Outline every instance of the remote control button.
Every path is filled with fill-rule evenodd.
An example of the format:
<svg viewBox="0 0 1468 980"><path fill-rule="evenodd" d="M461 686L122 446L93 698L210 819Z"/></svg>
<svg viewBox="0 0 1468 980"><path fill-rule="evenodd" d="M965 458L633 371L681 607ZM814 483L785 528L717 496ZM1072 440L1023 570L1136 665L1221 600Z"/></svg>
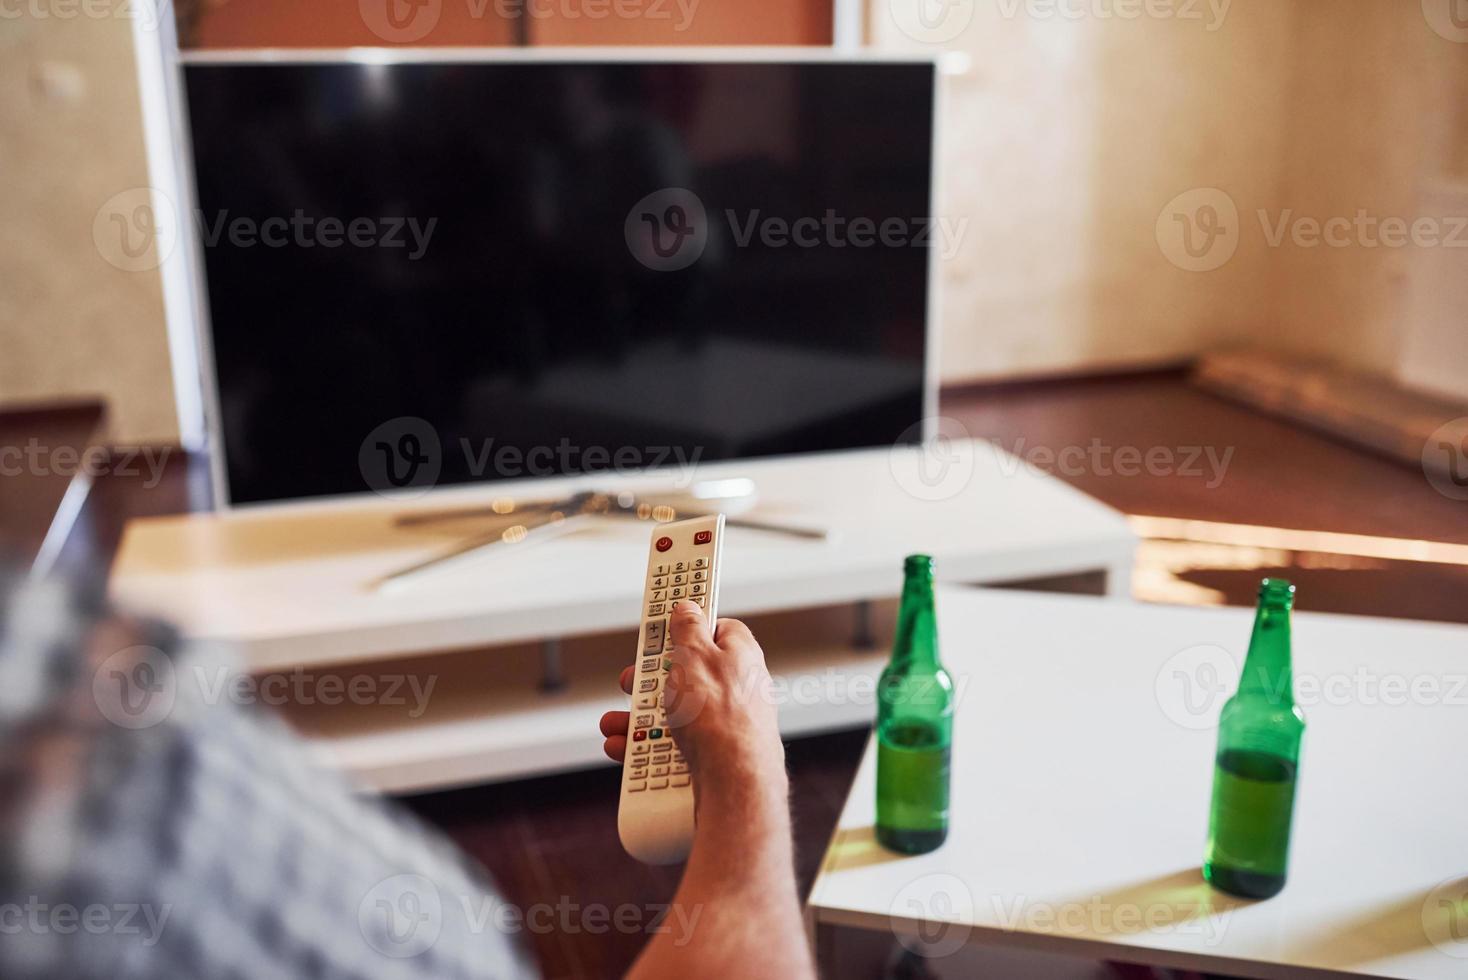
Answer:
<svg viewBox="0 0 1468 980"><path fill-rule="evenodd" d="M704 545L712 542L712 532L707 530L696 532L694 538L694 545Z"/></svg>
<svg viewBox="0 0 1468 980"><path fill-rule="evenodd" d="M651 758L654 765L665 764L670 763L670 753L664 751L654 752Z"/></svg>
<svg viewBox="0 0 1468 980"><path fill-rule="evenodd" d="M643 654L656 654L661 652L663 644L663 637L660 635L655 635L649 632L644 641Z"/></svg>
<svg viewBox="0 0 1468 980"><path fill-rule="evenodd" d="M705 583L694 583L689 587L691 596L697 596L705 594L707 587Z"/></svg>
<svg viewBox="0 0 1468 980"><path fill-rule="evenodd" d="M655 657L642 660L640 668L641 672L648 672L656 670L659 665L659 660Z"/></svg>
<svg viewBox="0 0 1468 980"><path fill-rule="evenodd" d="M636 708L641 709L651 709L659 705L659 695L653 694L647 695L641 695L637 696L634 703Z"/></svg>
<svg viewBox="0 0 1468 980"><path fill-rule="evenodd" d="M628 782L628 791L633 792L644 791L647 787L646 781L642 780Z"/></svg>
<svg viewBox="0 0 1468 980"><path fill-rule="evenodd" d="M707 596L699 595L691 597L691 601L695 602L699 607L704 608L706 607Z"/></svg>
<svg viewBox="0 0 1468 980"><path fill-rule="evenodd" d="M699 557L693 560L692 567L695 569L707 569L710 563L708 557Z"/></svg>
<svg viewBox="0 0 1468 980"><path fill-rule="evenodd" d="M644 741L647 737L647 732L643 730L638 730L633 733L633 740L636 742Z"/></svg>
<svg viewBox="0 0 1468 980"><path fill-rule="evenodd" d="M649 733L649 738L654 739L660 739L663 735L663 728L653 728Z"/></svg>
<svg viewBox="0 0 1468 980"><path fill-rule="evenodd" d="M664 536L657 539L655 546L658 552L667 552L673 545L673 541L671 537Z"/></svg>
<svg viewBox="0 0 1468 980"><path fill-rule="evenodd" d="M648 616L660 615L664 613L665 609L664 603L660 602L650 603L648 610Z"/></svg>
<svg viewBox="0 0 1468 980"><path fill-rule="evenodd" d="M651 713L638 714L635 718L635 728L648 728L652 726L654 722L654 715Z"/></svg>
<svg viewBox="0 0 1468 980"><path fill-rule="evenodd" d="M651 775L656 777L669 775L669 768L666 764L661 766L655 765L651 769Z"/></svg>
<svg viewBox="0 0 1468 980"><path fill-rule="evenodd" d="M671 584L675 586L688 584L687 573L679 573L673 575Z"/></svg>
<svg viewBox="0 0 1468 980"><path fill-rule="evenodd" d="M668 564L662 563L654 565L654 574L660 576L668 574L670 568Z"/></svg>
<svg viewBox="0 0 1468 980"><path fill-rule="evenodd" d="M691 573L691 580L695 582L703 582L707 580L708 573L707 570L699 569L701 570L696 570Z"/></svg>
<svg viewBox="0 0 1468 980"><path fill-rule="evenodd" d="M655 589L651 591L650 600L652 602L661 602L666 601L667 598L666 589Z"/></svg>
<svg viewBox="0 0 1468 980"><path fill-rule="evenodd" d="M671 785L675 787L690 786L690 775L685 774L683 775L676 775L671 777Z"/></svg>
<svg viewBox="0 0 1468 980"><path fill-rule="evenodd" d="M685 597L686 590L685 587L680 586L676 586L669 589L670 599L677 600Z"/></svg>
<svg viewBox="0 0 1468 980"><path fill-rule="evenodd" d="M640 693L646 693L656 691L658 686L658 681L656 677L645 678L639 682L639 687L638 689Z"/></svg>
<svg viewBox="0 0 1468 980"><path fill-rule="evenodd" d="M673 663L672 659L669 657L662 660L662 669L665 673L670 671Z"/></svg>
<svg viewBox="0 0 1468 980"><path fill-rule="evenodd" d="M686 773L688 772L688 766L685 762L673 763L671 771L674 775Z"/></svg>
<svg viewBox="0 0 1468 980"><path fill-rule="evenodd" d="M686 572L689 570L689 562L685 560L681 561L677 561L673 563L673 570L675 573Z"/></svg>
<svg viewBox="0 0 1468 980"><path fill-rule="evenodd" d="M633 746L633 750L634 754L641 754L650 753L651 747L649 743L644 741Z"/></svg>
<svg viewBox="0 0 1468 980"><path fill-rule="evenodd" d="M649 780L648 784L650 789L654 790L667 788L669 784L669 780L666 778L657 778Z"/></svg>

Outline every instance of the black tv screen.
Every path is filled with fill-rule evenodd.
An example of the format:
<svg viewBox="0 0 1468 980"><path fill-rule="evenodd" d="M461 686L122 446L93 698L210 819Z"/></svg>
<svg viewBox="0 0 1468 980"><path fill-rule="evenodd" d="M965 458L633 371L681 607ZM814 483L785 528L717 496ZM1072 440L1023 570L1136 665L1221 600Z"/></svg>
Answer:
<svg viewBox="0 0 1468 980"><path fill-rule="evenodd" d="M934 69L930 62L356 61L189 60L185 78L214 374L228 500L241 503L881 446L918 438L924 395L929 267L941 241L931 207Z"/></svg>

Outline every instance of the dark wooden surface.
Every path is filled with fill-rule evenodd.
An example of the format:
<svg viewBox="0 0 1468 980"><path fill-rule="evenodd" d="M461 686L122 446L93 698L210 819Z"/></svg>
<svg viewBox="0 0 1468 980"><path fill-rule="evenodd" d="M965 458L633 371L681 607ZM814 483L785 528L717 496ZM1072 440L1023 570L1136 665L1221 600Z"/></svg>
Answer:
<svg viewBox="0 0 1468 980"><path fill-rule="evenodd" d="M1217 454L1232 450L1218 483L1177 474L1123 475L1087 467L1055 475L1126 513L1312 531L1339 531L1390 538L1468 543L1468 505L1437 495L1420 472L1251 412L1192 388L1181 373L1052 384L1018 385L948 394L942 410L976 436L1022 454L1039 446L1056 453L1068 446L1172 450L1212 446ZM408 804L441 827L496 875L507 899L524 907L540 902L650 906L669 900L676 873L642 867L623 855L615 834L616 771L607 769L417 797ZM1304 551L1203 547L1181 540L1145 542L1138 560L1138 582L1172 581L1213 590L1226 602L1249 605L1261 574L1285 574L1300 585L1299 608L1468 622L1468 568L1460 564L1370 560ZM792 742L789 754L801 888L809 886L865 742L862 731ZM94 492L86 526L89 551L97 563L109 563L124 522L132 516L177 512L204 499L200 463L178 456L155 487L124 478L103 479ZM548 977L600 977L620 975L645 941L645 935L557 930L529 937Z"/></svg>
<svg viewBox="0 0 1468 980"><path fill-rule="evenodd" d="M1390 539L1468 543L1468 502L1449 499L1433 489L1420 469L1389 460L1249 410L1190 386L1181 371L1160 375L1006 387L944 399L942 410L976 437L994 440L1005 450L1027 452L1041 446L1056 453L1069 446L1133 447L1143 455L1153 448L1172 452L1181 464L1186 446L1211 448L1217 458L1230 454L1220 482L1189 476L1122 475L1088 468L1056 476L1125 513L1308 531L1344 532ZM1138 579L1159 577L1180 558L1184 566L1174 577L1219 592L1229 604L1251 605L1260 576L1283 575L1298 584L1299 609L1468 622L1468 565L1393 561L1302 551L1259 555L1247 548L1189 547L1186 541L1145 543L1137 564Z"/></svg>
<svg viewBox="0 0 1468 980"><path fill-rule="evenodd" d="M106 414L99 402L75 402L51 406L0 411L0 555L27 565L35 559L70 484L86 467L83 454L95 445Z"/></svg>
<svg viewBox="0 0 1468 980"><path fill-rule="evenodd" d="M1201 446L1233 452L1221 485L1209 488L1203 479L1100 474L1056 475L1124 512L1301 529L1468 543L1468 503L1448 499L1432 489L1419 468L1396 463L1275 418L1259 414L1191 386L1182 371L1115 381L1106 379L1009 387L944 399L941 411L962 423L976 437L998 439L1001 447L1012 450L1018 439L1027 447L1088 446L1094 438L1111 447L1166 448Z"/></svg>

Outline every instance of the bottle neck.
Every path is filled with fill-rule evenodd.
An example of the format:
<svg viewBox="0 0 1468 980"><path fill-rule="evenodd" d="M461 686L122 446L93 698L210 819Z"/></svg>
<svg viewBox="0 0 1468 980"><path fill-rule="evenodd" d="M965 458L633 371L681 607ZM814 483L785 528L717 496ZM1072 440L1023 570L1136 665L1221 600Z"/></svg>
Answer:
<svg viewBox="0 0 1468 980"><path fill-rule="evenodd" d="M1290 610L1289 605L1265 600L1258 607L1252 635L1239 686L1239 697L1264 697L1277 704L1290 705L1294 704L1291 653Z"/></svg>
<svg viewBox="0 0 1468 980"><path fill-rule="evenodd" d="M937 636L932 579L931 574L910 573L905 581L900 605L892 658L893 668L936 668L938 664Z"/></svg>

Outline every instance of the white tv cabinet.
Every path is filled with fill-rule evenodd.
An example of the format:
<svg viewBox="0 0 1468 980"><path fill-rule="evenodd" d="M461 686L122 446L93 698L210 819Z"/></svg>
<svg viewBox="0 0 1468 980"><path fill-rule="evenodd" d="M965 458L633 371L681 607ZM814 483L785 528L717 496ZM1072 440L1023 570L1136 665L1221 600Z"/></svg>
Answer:
<svg viewBox="0 0 1468 980"><path fill-rule="evenodd" d="M309 679L413 675L435 683L425 711L412 718L404 705L288 705L286 714L324 753L371 789L404 792L572 769L602 762L596 723L603 710L626 705L614 682L632 656L649 524L605 520L553 540L492 551L383 591L372 583L474 531L472 520L404 528L393 523L402 513L484 503L505 490L476 487L441 491L415 501L371 499L267 507L134 521L125 533L111 580L114 597L131 608L172 619L191 637L227 642L254 675L307 672ZM756 475L760 500L749 516L828 528L830 539L816 542L731 526L727 533L720 611L755 624L779 685L787 685L781 725L791 735L863 724L873 716L868 684L881 667L891 621L888 601L900 591L902 558L913 551L931 553L942 581L978 585L1102 570L1110 595L1126 595L1136 539L1121 515L1057 480L1029 468L986 442L967 443L945 480L925 483L916 449L699 466L698 479ZM853 634L852 606L869 612L876 649ZM515 485L523 497L543 495L544 487ZM646 478L604 484L648 485Z"/></svg>

